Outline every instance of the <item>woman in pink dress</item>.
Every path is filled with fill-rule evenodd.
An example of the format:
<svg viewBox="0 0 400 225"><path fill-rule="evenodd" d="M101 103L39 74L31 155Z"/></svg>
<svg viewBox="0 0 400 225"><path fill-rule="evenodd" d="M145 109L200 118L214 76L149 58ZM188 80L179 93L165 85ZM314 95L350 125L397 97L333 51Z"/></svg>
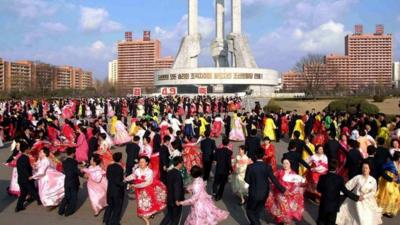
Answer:
<svg viewBox="0 0 400 225"><path fill-rule="evenodd" d="M223 120L219 114L215 117L215 118L212 124L211 137L215 137L217 138L221 135L222 131L222 128L224 124Z"/></svg>
<svg viewBox="0 0 400 225"><path fill-rule="evenodd" d="M309 171L308 172L306 176L307 180L307 185L306 190L309 195L317 202L318 202L320 197L320 193L317 190L317 186L320 176L326 174L328 171L328 159L324 152L323 146L319 145L316 148L316 154L312 155L310 160L311 170Z"/></svg>
<svg viewBox="0 0 400 225"><path fill-rule="evenodd" d="M18 175L16 165L16 163L18 159L21 155L21 153L19 150L19 143L14 141L12 145L13 146L15 142L15 147L13 148L13 152L6 162L5 165L12 168L12 174L10 182L10 186L7 189L8 194L12 196L19 196L20 194L20 188L18 184Z"/></svg>
<svg viewBox="0 0 400 225"><path fill-rule="evenodd" d="M126 142L130 142L132 138L129 134L126 127L125 126L120 119L120 116L119 116L115 126L116 130L116 133L114 137L114 144L118 145L122 145L128 143Z"/></svg>
<svg viewBox="0 0 400 225"><path fill-rule="evenodd" d="M162 211L166 206L166 197L167 199L166 189L165 185L158 180L154 178L153 170L149 168L150 159L146 156L141 156L138 163L139 167L135 169L133 173L129 176L125 178L125 181L133 181L131 187L135 189L136 200L137 204L137 216L142 218L145 221L146 225L150 225L149 218L158 212Z"/></svg>
<svg viewBox="0 0 400 225"><path fill-rule="evenodd" d="M186 206L190 205L191 209L189 214L184 223L184 225L215 225L224 220L228 218L229 212L223 210L216 207L213 201L211 196L207 193L206 188L206 182L203 181L202 176L203 172L201 168L197 166L193 166L190 172L194 180L193 180L192 184L188 186L188 191L192 194L190 198L186 200L179 202L179 205Z"/></svg>
<svg viewBox="0 0 400 225"><path fill-rule="evenodd" d="M87 184L88 193L92 208L95 216L98 216L101 210L107 206L107 186L108 182L105 176L105 171L100 167L101 162L101 158L98 154L94 154L92 159L90 163L90 167L81 170L85 173L85 177L88 179Z"/></svg>
<svg viewBox="0 0 400 225"><path fill-rule="evenodd" d="M76 153L75 157L78 162L83 162L88 161L88 153L89 149L88 144L86 138L86 136L83 131L84 129L85 128L81 127L77 129L78 137L76 145Z"/></svg>
<svg viewBox="0 0 400 225"><path fill-rule="evenodd" d="M239 113L238 115L234 114L233 119L233 123L232 128L229 134L229 139L233 141L243 141L245 140L245 136L243 131L243 127L244 125L242 122L241 118L241 114Z"/></svg>
<svg viewBox="0 0 400 225"><path fill-rule="evenodd" d="M294 220L301 221L304 208L304 203L303 190L302 186L304 186L305 180L304 178L298 175L291 168L289 159L282 159L283 169L278 170L275 174L276 177L282 186L286 188L288 195L281 193L274 185L271 191L265 205L266 209L272 214L277 223L292 224Z"/></svg>
<svg viewBox="0 0 400 225"><path fill-rule="evenodd" d="M55 207L61 202L64 197L64 185L65 175L62 173L56 170L55 166L49 158L50 152L49 148L44 148L39 154L39 159L36 164L35 168L35 172L32 177L32 179L37 180L39 196L43 206L48 207Z"/></svg>

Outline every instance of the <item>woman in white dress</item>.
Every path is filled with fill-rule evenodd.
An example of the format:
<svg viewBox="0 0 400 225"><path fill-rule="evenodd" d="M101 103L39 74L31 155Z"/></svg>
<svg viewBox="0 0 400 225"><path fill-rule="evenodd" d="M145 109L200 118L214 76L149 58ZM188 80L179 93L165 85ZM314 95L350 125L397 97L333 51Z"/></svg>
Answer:
<svg viewBox="0 0 400 225"><path fill-rule="evenodd" d="M180 129L181 125L180 121L174 116L176 115L172 115L172 118L170 120L171 126L173 130L173 135L176 136L176 132L182 130Z"/></svg>
<svg viewBox="0 0 400 225"><path fill-rule="evenodd" d="M241 200L240 205L243 205L245 202L245 196L247 195L248 191L248 186L249 186L244 180L247 167L250 162L250 160L246 154L245 153L245 147L246 146L242 145L239 148L239 152L237 156L235 157L234 162L234 166L235 170L232 184L232 188L233 192L237 194L240 198Z"/></svg>
<svg viewBox="0 0 400 225"><path fill-rule="evenodd" d="M370 175L370 166L366 161L362 165L362 175L358 175L353 178L346 183L346 188L353 191L353 192L361 197L360 201L355 202L347 198L340 208L340 210L337 216L336 223L339 225L377 225L382 224L381 213L381 209L378 207L377 202L375 197L377 189L377 185L376 180Z"/></svg>
<svg viewBox="0 0 400 225"><path fill-rule="evenodd" d="M65 175L62 173L56 170L56 167L48 157L50 153L49 149L45 148L39 153L39 159L35 167L36 171L33 175L31 179L37 180L40 199L44 207L52 207L56 206L61 202L64 197L64 183Z"/></svg>

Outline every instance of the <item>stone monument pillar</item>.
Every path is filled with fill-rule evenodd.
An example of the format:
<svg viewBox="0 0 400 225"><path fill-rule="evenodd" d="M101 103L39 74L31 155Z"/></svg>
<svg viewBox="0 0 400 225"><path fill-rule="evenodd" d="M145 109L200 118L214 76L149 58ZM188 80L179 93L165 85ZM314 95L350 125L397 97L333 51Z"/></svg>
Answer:
<svg viewBox="0 0 400 225"><path fill-rule="evenodd" d="M212 43L211 45L212 55L213 58L215 63L215 67L229 67L228 58L227 43L226 43L224 35L224 26L225 7L224 0L216 0L215 13L215 23L216 35L215 39Z"/></svg>

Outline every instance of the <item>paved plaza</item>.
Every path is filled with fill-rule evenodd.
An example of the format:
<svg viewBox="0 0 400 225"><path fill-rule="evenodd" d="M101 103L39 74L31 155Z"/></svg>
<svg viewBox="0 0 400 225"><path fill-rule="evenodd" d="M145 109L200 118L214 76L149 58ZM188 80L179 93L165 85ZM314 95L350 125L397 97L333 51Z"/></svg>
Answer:
<svg viewBox="0 0 400 225"><path fill-rule="evenodd" d="M51 211L41 206L38 206L34 203L30 204L24 212L15 213L16 198L7 195L6 189L9 184L11 169L2 165L0 172L0 225L73 225L77 224L88 225L98 225L102 224L102 212L98 217L94 217L87 194L86 182L83 178L81 181L81 187L78 198L78 210L74 215L67 217L59 216L56 209ZM216 203L218 207L228 210L230 214L229 218L221 223L221 225L242 225L249 224L247 220L244 207L238 204L239 200L232 192L229 183L226 187L222 200ZM121 224L126 225L134 225L145 224L142 220L136 216L136 202L134 199L134 194L127 194L125 197L123 216ZM314 225L318 212L318 207L306 199L305 202L305 211L303 215L303 220L296 224L310 225ZM287 139L276 144L276 153L278 162L280 162L282 155L286 150L287 146ZM0 161L5 162L10 153L9 142L6 146L0 149ZM275 224L271 216L265 213L262 215L262 224ZM400 224L400 217L390 219L384 218L384 224L391 225ZM152 221L151 219L151 224L159 224L163 217L163 213L158 213ZM189 207L184 207L182 220L182 224L188 213ZM112 150L125 152L125 147L119 147ZM236 153L239 145L243 143L237 142L234 144ZM208 186L208 192L211 193L212 180ZM217 145L222 141L218 138Z"/></svg>

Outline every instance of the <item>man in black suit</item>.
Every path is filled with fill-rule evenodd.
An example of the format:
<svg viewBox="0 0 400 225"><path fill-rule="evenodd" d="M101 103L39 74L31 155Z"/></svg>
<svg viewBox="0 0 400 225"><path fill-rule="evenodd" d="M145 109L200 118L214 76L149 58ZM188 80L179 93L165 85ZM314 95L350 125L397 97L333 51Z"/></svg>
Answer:
<svg viewBox="0 0 400 225"><path fill-rule="evenodd" d="M99 130L96 128L94 128L92 132L93 134L93 135L90 139L88 144L89 150L88 155L89 161L90 161L94 153L98 150L99 146L98 142Z"/></svg>
<svg viewBox="0 0 400 225"><path fill-rule="evenodd" d="M260 225L260 212L264 209L266 200L268 196L269 192L270 185L270 181L283 193L287 190L281 185L273 174L271 165L267 164L263 161L264 152L261 148L256 151L256 161L248 166L246 172L245 176L245 180L249 185L249 190L248 201L246 207L246 212L247 216L250 221L250 225Z"/></svg>
<svg viewBox="0 0 400 225"><path fill-rule="evenodd" d="M181 131L177 131L176 134L176 139L175 139L173 144L177 147L177 151L178 149L181 153L183 150L182 141L183 135L182 137L182 133Z"/></svg>
<svg viewBox="0 0 400 225"><path fill-rule="evenodd" d="M319 213L317 221L318 225L336 225L336 217L340 207L341 202L340 197L340 192L344 193L345 195L355 201L363 200L362 196L358 196L354 194L345 187L343 177L336 174L337 162L336 160L331 160L328 165L329 169L328 173L320 177L317 187L318 192L321 193L321 198L319 208Z"/></svg>
<svg viewBox="0 0 400 225"><path fill-rule="evenodd" d="M153 137L153 153L158 153L160 150L161 145L161 141L160 128L152 126L151 130L155 133Z"/></svg>
<svg viewBox="0 0 400 225"><path fill-rule="evenodd" d="M180 221L182 211L182 207L179 202L184 200L184 190L182 177L180 171L183 165L183 157L176 157L172 160L173 162L174 168L168 171L166 184L167 190L167 213L160 224L161 225L178 225Z"/></svg>
<svg viewBox="0 0 400 225"><path fill-rule="evenodd" d="M328 159L329 160L333 160L331 159L338 160L338 152L339 150L343 152L346 156L348 153L344 147L337 141L334 133L330 133L329 135L329 139L325 145L324 148L324 152Z"/></svg>
<svg viewBox="0 0 400 225"><path fill-rule="evenodd" d="M134 136L133 138L133 142L129 142L126 146L126 152L127 156L126 161L126 170L125 172L126 176L129 176L132 172L133 167L137 164L139 155L140 148L139 144L140 138L139 136Z"/></svg>
<svg viewBox="0 0 400 225"><path fill-rule="evenodd" d="M214 180L213 187L213 194L216 201L219 201L222 197L224 190L225 185L228 180L228 176L232 171L232 166L231 161L232 151L227 147L229 143L229 139L228 138L224 138L222 142L223 146L223 147L216 150L215 153L214 161L216 161L216 167Z"/></svg>
<svg viewBox="0 0 400 225"><path fill-rule="evenodd" d="M71 215L75 212L77 205L78 192L80 184L79 180L79 176L82 175L78 167L78 163L75 159L75 148L67 148L66 153L67 151L67 158L62 163L63 168L63 172L65 176L64 186L65 194L64 198L60 204L58 212L59 215L63 215L67 216Z"/></svg>
<svg viewBox="0 0 400 225"><path fill-rule="evenodd" d="M257 131L256 129L252 129L251 131L251 135L247 137L246 136L245 145L246 155L254 161L256 160L255 154L258 149L261 148L261 143L260 145L261 140L260 139L257 135Z"/></svg>
<svg viewBox="0 0 400 225"><path fill-rule="evenodd" d="M292 140L289 143L288 148L289 152L283 154L283 159L287 159L289 160L291 165L291 169L297 173L299 173L299 164L301 164L308 169L312 169L311 168L308 163L303 160L301 156L296 150L297 145L296 141Z"/></svg>
<svg viewBox="0 0 400 225"><path fill-rule="evenodd" d="M27 154L29 150L29 144L24 140L22 140L17 143L17 146L22 154L18 159L17 162L18 184L20 188L20 195L18 199L17 205L15 209L15 213L20 211L25 210L24 204L28 195L29 195L31 199L36 200L39 206L41 203L39 197L35 188L34 182L32 176L32 168L30 164L29 156Z"/></svg>
<svg viewBox="0 0 400 225"><path fill-rule="evenodd" d="M164 184L167 184L167 171L170 164L170 154L169 149L171 137L169 135L165 135L163 139L163 144L160 149L159 157L160 163L159 161L160 179Z"/></svg>
<svg viewBox="0 0 400 225"><path fill-rule="evenodd" d="M203 178L203 180L207 181L209 178L210 171L211 171L214 154L214 153L216 149L216 145L215 140L211 139L210 136L210 132L206 130L205 135L206 138L200 142L200 147L202 154L202 159L204 171Z"/></svg>
<svg viewBox="0 0 400 225"><path fill-rule="evenodd" d="M108 181L107 194L107 203L108 205L105 210L103 221L106 225L120 225L121 216L124 197L124 172L120 162L122 158L122 153L117 152L113 154L113 164L109 165L106 172L106 176Z"/></svg>
<svg viewBox="0 0 400 225"><path fill-rule="evenodd" d="M353 141L349 144L353 147L349 150L348 157L346 158L346 162L345 166L348 170L348 175L349 179L350 179L359 174L361 174L361 166L363 159L363 157L359 149L360 145L361 144L357 141Z"/></svg>
<svg viewBox="0 0 400 225"><path fill-rule="evenodd" d="M388 148L384 147L385 143L385 139L382 137L378 137L377 142L378 147L376 149L375 157L375 161L376 165L375 166L378 179L383 173L383 165L389 161L392 157Z"/></svg>
<svg viewBox="0 0 400 225"><path fill-rule="evenodd" d="M376 179L377 181L378 179L378 178L376 166L376 160L375 158L376 150L375 146L371 145L367 147L367 149L368 157L362 162L367 162L370 168L370 175Z"/></svg>
<svg viewBox="0 0 400 225"><path fill-rule="evenodd" d="M314 154L313 153L310 148L306 145L304 141L300 139L300 132L298 131L294 131L293 133L294 139L292 140L295 144L296 148L296 152L302 155L302 154L305 149L310 156Z"/></svg>

